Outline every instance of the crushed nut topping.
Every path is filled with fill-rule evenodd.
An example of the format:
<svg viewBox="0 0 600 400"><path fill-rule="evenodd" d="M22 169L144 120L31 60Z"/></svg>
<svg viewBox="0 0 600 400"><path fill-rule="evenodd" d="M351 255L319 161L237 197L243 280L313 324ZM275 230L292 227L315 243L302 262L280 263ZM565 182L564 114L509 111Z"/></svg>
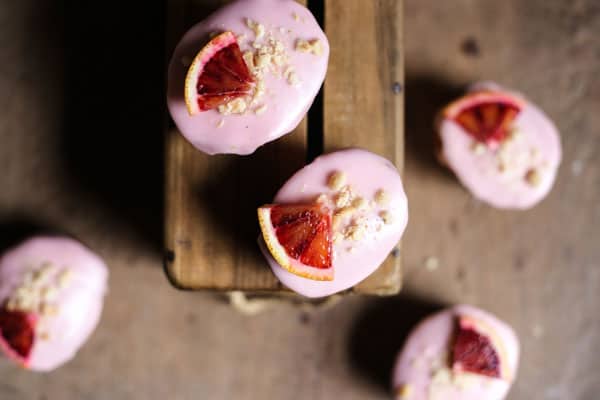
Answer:
<svg viewBox="0 0 600 400"><path fill-rule="evenodd" d="M310 39L312 40L297 39L295 47L296 51L313 54L318 56L322 55L323 51L323 45L319 39Z"/></svg>
<svg viewBox="0 0 600 400"><path fill-rule="evenodd" d="M384 210L380 212L379 215L386 225L393 223L393 218L392 214L388 211L386 210Z"/></svg>
<svg viewBox="0 0 600 400"><path fill-rule="evenodd" d="M297 13L294 12L292 15L294 20L296 21L300 21L300 18Z"/></svg>
<svg viewBox="0 0 600 400"><path fill-rule="evenodd" d="M256 115L259 115L263 113L267 110L267 105L264 104L255 109L255 111L254 111Z"/></svg>
<svg viewBox="0 0 600 400"><path fill-rule="evenodd" d="M265 29L264 25L252 20L252 19L247 18L246 21L246 25L253 31L255 35L257 40L262 38L263 37L265 33Z"/></svg>
<svg viewBox="0 0 600 400"><path fill-rule="evenodd" d="M57 269L50 263L43 263L37 270L29 271L24 274L20 284L8 298L5 305L8 310L17 310L25 312L33 312L38 313L43 316L51 316L58 314L58 306L52 303L58 295L59 289L64 289L70 284L71 276L71 269L64 268L56 274Z"/></svg>
<svg viewBox="0 0 600 400"><path fill-rule="evenodd" d="M353 196L352 188L348 185L347 185L343 187L334 195L334 200L336 207L341 208L345 208L351 205Z"/></svg>
<svg viewBox="0 0 600 400"><path fill-rule="evenodd" d="M368 203L364 198L360 197L356 197L352 202L352 207L358 210L366 209L368 207Z"/></svg>
<svg viewBox="0 0 600 400"><path fill-rule="evenodd" d="M247 108L247 104L245 100L241 98L238 98L218 107L219 112L224 115L237 114L241 114L245 112Z"/></svg>
<svg viewBox="0 0 600 400"><path fill-rule="evenodd" d="M219 128L223 127L225 123L224 119L220 119L218 123L216 125L217 128Z"/></svg>
<svg viewBox="0 0 600 400"><path fill-rule="evenodd" d="M411 385L409 384L404 384L397 388L396 395L398 400L408 400L412 394L413 393L413 389Z"/></svg>
<svg viewBox="0 0 600 400"><path fill-rule="evenodd" d="M387 193L384 189L379 189L375 194L374 199L377 204L380 205L384 206L389 204L390 198L389 200L389 196Z"/></svg>
<svg viewBox="0 0 600 400"><path fill-rule="evenodd" d="M534 168L528 170L525 176L525 181L530 185L534 187L538 187L541 182L541 174L540 174L538 169Z"/></svg>
<svg viewBox="0 0 600 400"><path fill-rule="evenodd" d="M485 153L487 148L484 144L480 142L474 141L471 146L471 151L476 155L481 155Z"/></svg>
<svg viewBox="0 0 600 400"><path fill-rule="evenodd" d="M327 184L330 189L335 190L340 190L345 183L347 178L345 173L341 171L333 171L335 172L331 173L328 179Z"/></svg>

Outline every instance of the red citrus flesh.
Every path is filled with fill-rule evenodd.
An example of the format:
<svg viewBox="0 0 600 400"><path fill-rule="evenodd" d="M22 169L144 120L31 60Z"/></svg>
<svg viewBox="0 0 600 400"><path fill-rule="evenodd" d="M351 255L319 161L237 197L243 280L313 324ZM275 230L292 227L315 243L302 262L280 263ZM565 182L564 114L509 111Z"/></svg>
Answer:
<svg viewBox="0 0 600 400"><path fill-rule="evenodd" d="M320 269L328 269L332 267L331 215L320 205L276 205L271 208L271 220L278 240L290 257L297 260L306 265Z"/></svg>
<svg viewBox="0 0 600 400"><path fill-rule="evenodd" d="M457 371L462 371L474 373L490 377L497 378L501 378L501 365L499 353L493 345L489 337L477 331L475 327L470 324L463 323L459 321L457 334L453 348L453 369Z"/></svg>
<svg viewBox="0 0 600 400"><path fill-rule="evenodd" d="M522 109L522 102L521 100L503 93L489 92L481 92L470 94L448 106L446 110L446 117L453 120L478 141L491 145L502 142L507 136L513 122Z"/></svg>
<svg viewBox="0 0 600 400"><path fill-rule="evenodd" d="M244 60L235 35L231 32L224 32L211 40L197 55L189 69L186 78L185 98L189 113L193 115L201 111L206 111L227 103L234 99L250 94L255 81Z"/></svg>
<svg viewBox="0 0 600 400"><path fill-rule="evenodd" d="M31 314L19 311L10 311L3 308L0 312L0 344L7 353L9 357L16 359L24 364L28 361L35 338L35 322L36 318Z"/></svg>

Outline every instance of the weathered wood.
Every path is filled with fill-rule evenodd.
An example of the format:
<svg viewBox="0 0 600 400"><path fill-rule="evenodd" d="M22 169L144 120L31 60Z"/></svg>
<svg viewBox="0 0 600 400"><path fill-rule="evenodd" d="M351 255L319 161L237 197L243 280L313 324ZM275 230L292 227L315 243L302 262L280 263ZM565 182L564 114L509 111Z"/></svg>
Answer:
<svg viewBox="0 0 600 400"><path fill-rule="evenodd" d="M173 284L185 289L240 290L258 292L282 291L282 287L267 266L256 245L258 230L255 213L256 207L270 200L283 182L305 163L307 154L307 126L306 118L293 133L263 147L250 156L207 156L194 149L174 128L168 129L166 141L166 174L165 221L166 271ZM361 146L383 155L402 166L402 93L393 94L393 82L402 82L402 15L401 2L352 0L343 2L329 1L325 3L326 27L331 46L330 71L325 85L324 140L326 150L352 146ZM223 2L179 0L169 3L167 58L183 32ZM400 261L397 257L388 261L372 277L357 287L356 291L363 293L392 294L400 289ZM352 76L362 76L356 81Z"/></svg>
<svg viewBox="0 0 600 400"><path fill-rule="evenodd" d="M326 0L325 7L327 34L331 44L331 55L324 93L324 139L325 151L354 146L364 148L388 158L401 169L403 164L403 34L402 1L390 0L367 1L361 0ZM357 292L375 294L395 294L401 289L401 260L396 250L375 273L353 289Z"/></svg>

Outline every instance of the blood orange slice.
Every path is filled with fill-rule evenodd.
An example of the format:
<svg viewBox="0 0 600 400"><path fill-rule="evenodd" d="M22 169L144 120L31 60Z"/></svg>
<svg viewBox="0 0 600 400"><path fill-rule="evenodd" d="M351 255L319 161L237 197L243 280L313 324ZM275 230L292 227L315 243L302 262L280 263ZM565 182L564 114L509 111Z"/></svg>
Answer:
<svg viewBox="0 0 600 400"><path fill-rule="evenodd" d="M505 353L501 342L495 335L492 329L479 320L465 316L461 316L458 321L458 329L454 344L452 351L453 357L453 363L452 367L455 372L468 372L495 378L509 379L509 371L507 367Z"/></svg>
<svg viewBox="0 0 600 400"><path fill-rule="evenodd" d="M466 131L477 140L492 147L503 141L506 137L510 129L513 122L524 106L524 101L512 95L501 92L484 91L482 92L475 92L467 95L447 106L442 113L444 117L452 120L458 124Z"/></svg>
<svg viewBox="0 0 600 400"><path fill-rule="evenodd" d="M334 275L332 263L331 211L319 203L314 204L286 205L266 205L258 209L258 217L264 241L273 257L282 267L290 272L303 277L314 280L331 281Z"/></svg>
<svg viewBox="0 0 600 400"><path fill-rule="evenodd" d="M0 346L7 356L17 361L25 366L27 366L35 337L35 326L37 318L34 314L17 311L10 311L3 308L0 312Z"/></svg>
<svg viewBox="0 0 600 400"><path fill-rule="evenodd" d="M244 60L235 36L232 32L224 32L211 40L196 56L187 73L185 83L185 102L190 115L194 115L202 111L213 109L234 99L250 94L255 81Z"/></svg>

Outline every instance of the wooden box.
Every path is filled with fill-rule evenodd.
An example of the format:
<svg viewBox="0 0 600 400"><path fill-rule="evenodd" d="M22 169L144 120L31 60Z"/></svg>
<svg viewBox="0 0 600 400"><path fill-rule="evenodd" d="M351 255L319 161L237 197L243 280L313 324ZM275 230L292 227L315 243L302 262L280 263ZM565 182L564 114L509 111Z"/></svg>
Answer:
<svg viewBox="0 0 600 400"><path fill-rule="evenodd" d="M165 244L165 269L170 280L175 286L183 289L282 293L287 291L277 280L260 253L256 243L259 232L255 208L271 201L278 188L297 170L320 153L348 147L361 147L386 157L402 169L404 106L403 75L403 17L401 0L310 0L308 6L323 24L331 46L328 74L322 91L305 119L294 132L264 146L250 156L223 155L209 156L194 149L171 124L166 133ZM168 3L167 44L166 54L169 59L178 40L186 30L224 2L212 0L173 0ZM350 291L356 293L385 295L392 295L400 290L402 278L399 251L395 250L375 273Z"/></svg>

